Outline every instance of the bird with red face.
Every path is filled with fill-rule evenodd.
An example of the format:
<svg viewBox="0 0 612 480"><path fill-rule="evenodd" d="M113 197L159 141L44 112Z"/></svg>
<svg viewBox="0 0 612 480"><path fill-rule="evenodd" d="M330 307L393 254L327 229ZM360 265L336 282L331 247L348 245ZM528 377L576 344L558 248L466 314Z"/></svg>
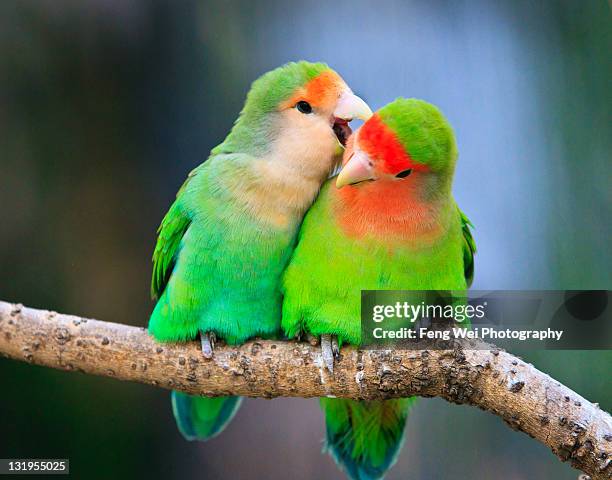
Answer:
<svg viewBox="0 0 612 480"><path fill-rule="evenodd" d="M475 246L470 230L470 222L457 206L451 192L457 152L453 130L441 112L434 106L421 100L400 98L380 109L352 136L344 155L344 165L339 175L325 184L317 200L306 216L299 235L299 241L283 279L284 296L282 326L287 336L292 337L306 332L321 339L322 357L331 373L338 359L339 347L344 344L361 345L361 290L465 291L472 282ZM323 397L321 404L326 420L326 445L333 457L353 480L380 479L395 461L401 446L408 412L414 399L409 398L380 401L358 401Z"/></svg>

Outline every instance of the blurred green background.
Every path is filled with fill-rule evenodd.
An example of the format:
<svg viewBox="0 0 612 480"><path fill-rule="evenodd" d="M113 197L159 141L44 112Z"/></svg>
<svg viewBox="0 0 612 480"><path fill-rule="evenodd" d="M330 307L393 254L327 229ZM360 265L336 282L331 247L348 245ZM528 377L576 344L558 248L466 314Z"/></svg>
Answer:
<svg viewBox="0 0 612 480"><path fill-rule="evenodd" d="M326 61L341 73L354 90L375 109L399 95L420 97L439 105L456 128L460 153L454 196L477 227L476 289L611 289L611 177L611 12L607 1L334 1L292 2L65 0L6 0L0 3L0 299L144 327L152 307L149 297L150 258L157 226L185 177L229 131L253 79L288 60ZM224 435L204 445L184 442L175 427L166 390L0 360L0 457L70 458L73 478L335 479L342 477L329 457L320 455L323 422L315 399L248 400ZM523 479L540 478L575 479L579 473L559 462L544 446L506 427L499 418L472 408L429 399L419 403L409 421L406 445L388 479ZM530 352L525 358L588 398L612 410L611 352Z"/></svg>

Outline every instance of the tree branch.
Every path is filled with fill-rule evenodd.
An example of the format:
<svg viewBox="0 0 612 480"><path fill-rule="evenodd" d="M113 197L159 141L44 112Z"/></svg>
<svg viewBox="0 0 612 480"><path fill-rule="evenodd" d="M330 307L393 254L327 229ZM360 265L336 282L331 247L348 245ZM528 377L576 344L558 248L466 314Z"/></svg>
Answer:
<svg viewBox="0 0 612 480"><path fill-rule="evenodd" d="M411 396L440 397L454 403L473 405L500 416L510 427L524 432L549 447L560 458L596 479L612 479L612 417L600 408L522 360L491 345L474 349L474 343L456 341L453 350L357 350L347 347L343 348L332 377L324 367L320 348L303 343L255 340L238 347L218 347L212 360L203 359L197 342L164 344L157 343L141 328L66 315L0 302L0 354L10 358L48 367L111 377L207 396L232 395L270 398L280 396L311 397L332 396L357 399L380 399Z"/></svg>

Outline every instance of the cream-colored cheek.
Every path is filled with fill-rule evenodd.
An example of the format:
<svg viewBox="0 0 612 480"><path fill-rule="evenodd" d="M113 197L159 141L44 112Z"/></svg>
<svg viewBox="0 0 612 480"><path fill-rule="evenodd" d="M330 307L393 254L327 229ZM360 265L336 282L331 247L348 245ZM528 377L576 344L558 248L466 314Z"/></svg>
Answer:
<svg viewBox="0 0 612 480"><path fill-rule="evenodd" d="M339 143L326 116L302 114L292 109L286 116L286 121L283 126L283 130L274 148L274 156L285 165L296 171L300 171L304 177L317 178L327 174L332 167L336 157Z"/></svg>
<svg viewBox="0 0 612 480"><path fill-rule="evenodd" d="M288 115L284 124L282 133L274 144L270 154L253 162L254 177L259 179L253 187L244 192L244 198L249 209L259 218L279 228L285 228L296 224L313 202L323 181L327 178L337 159L336 152L338 141L329 124L314 118L302 118Z"/></svg>
<svg viewBox="0 0 612 480"><path fill-rule="evenodd" d="M293 225L301 219L306 210L310 206L320 187L321 180L297 175L292 169L279 168L278 163L264 159L254 162L253 169L255 174L260 181L244 192L243 197L250 211L258 218L278 228L285 228Z"/></svg>

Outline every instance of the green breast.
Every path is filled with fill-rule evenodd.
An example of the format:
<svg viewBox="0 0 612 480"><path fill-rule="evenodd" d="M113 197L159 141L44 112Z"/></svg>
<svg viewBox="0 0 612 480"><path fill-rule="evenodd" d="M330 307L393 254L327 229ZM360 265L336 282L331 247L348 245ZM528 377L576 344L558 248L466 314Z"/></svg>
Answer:
<svg viewBox="0 0 612 480"><path fill-rule="evenodd" d="M253 336L270 337L279 331L281 306L280 279L294 246L300 218L293 219L282 228L273 227L257 218L240 203L239 193L227 187L225 165L217 170L215 164L206 165L186 184L177 200L181 212L188 216L190 222L182 237L176 252L172 273L151 317L150 330L159 340L183 340L194 338L199 330L212 331L229 343L240 343Z"/></svg>
<svg viewBox="0 0 612 480"><path fill-rule="evenodd" d="M356 238L348 236L335 219L333 203L329 189L325 189L307 215L299 235L300 239L283 280L283 288L285 296L283 307L283 326L290 330L297 328L292 320L300 318L313 334L335 333L352 343L359 343L361 290L440 290L444 289L461 290L466 288L463 266L463 257L459 219L451 224L440 238L430 246L417 248L381 238L366 237Z"/></svg>

